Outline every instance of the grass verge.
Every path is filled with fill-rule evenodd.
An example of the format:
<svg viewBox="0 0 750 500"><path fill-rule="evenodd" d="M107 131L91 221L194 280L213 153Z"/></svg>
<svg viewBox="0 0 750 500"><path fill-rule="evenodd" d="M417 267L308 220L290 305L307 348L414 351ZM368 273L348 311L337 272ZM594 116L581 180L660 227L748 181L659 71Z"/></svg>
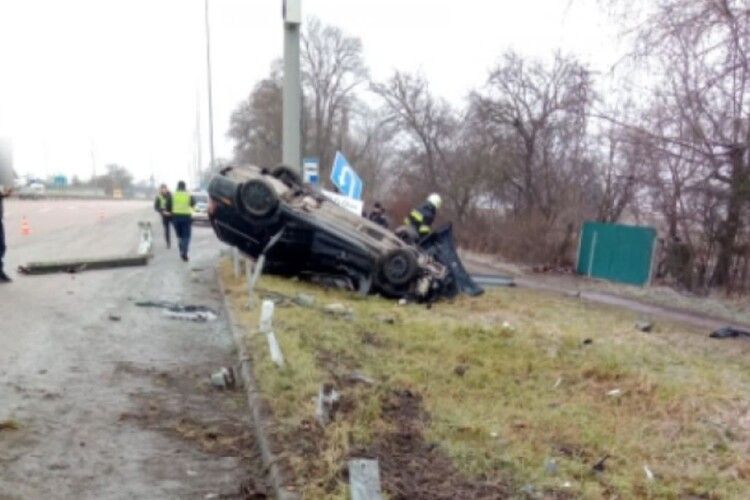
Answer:
<svg viewBox="0 0 750 500"><path fill-rule="evenodd" d="M392 498L496 497L500 494L596 498L604 496L750 498L750 369L746 362L750 348L740 341L717 341L671 324L660 324L650 335L633 329L633 314L522 289L496 289L477 299L464 298L428 307L413 305L402 306L376 297L363 299L292 280L264 276L259 284L264 294L280 298L273 324L288 365L280 370L271 362L264 336L255 333L260 307L248 310L244 283L234 279L226 262L220 268L238 317L248 328L247 340L261 390L273 413L273 432L305 498L347 498L346 459L357 454L380 458L385 492ZM336 421L322 430L314 420L314 400L323 382L333 383L343 394ZM302 293L315 297L315 307L299 307L282 298ZM351 316L325 314L322 307L335 302L352 311ZM347 376L356 370L378 381L375 385L352 383Z"/></svg>

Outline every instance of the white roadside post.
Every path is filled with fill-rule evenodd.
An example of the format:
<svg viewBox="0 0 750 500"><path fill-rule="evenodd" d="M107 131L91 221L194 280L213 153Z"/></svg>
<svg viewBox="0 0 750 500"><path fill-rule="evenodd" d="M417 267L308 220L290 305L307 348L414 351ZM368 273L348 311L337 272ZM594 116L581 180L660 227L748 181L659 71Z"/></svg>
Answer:
<svg viewBox="0 0 750 500"><path fill-rule="evenodd" d="M233 273L235 278L239 278L240 276L240 261L239 252L237 248L233 246L232 251L233 269Z"/></svg>
<svg viewBox="0 0 750 500"><path fill-rule="evenodd" d="M247 307L248 309L252 308L253 300L253 294L252 277L253 271L250 258L244 258L245 271L245 275L248 289L248 296Z"/></svg>
<svg viewBox="0 0 750 500"><path fill-rule="evenodd" d="M151 255L153 247L153 237L151 223L149 222L140 221L138 225L140 229L140 237L141 235L138 251L138 255Z"/></svg>
<svg viewBox="0 0 750 500"><path fill-rule="evenodd" d="M273 301L267 299L262 302L259 329L265 335L267 340L272 361L280 368L283 368L284 364L283 354L273 331L272 321L274 310L274 305Z"/></svg>
<svg viewBox="0 0 750 500"><path fill-rule="evenodd" d="M380 481L379 464L377 460L367 459L351 459L348 463L349 476L350 480L350 498L353 500L382 500Z"/></svg>

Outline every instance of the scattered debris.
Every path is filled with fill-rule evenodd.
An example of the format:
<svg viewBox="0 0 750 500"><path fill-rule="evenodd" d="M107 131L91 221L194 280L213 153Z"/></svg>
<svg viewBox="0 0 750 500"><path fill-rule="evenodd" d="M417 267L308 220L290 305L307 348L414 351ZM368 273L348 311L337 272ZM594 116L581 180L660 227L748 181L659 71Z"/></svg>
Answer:
<svg viewBox="0 0 750 500"><path fill-rule="evenodd" d="M562 483L562 487L567 489L572 487L572 483L570 481L566 481Z"/></svg>
<svg viewBox="0 0 750 500"><path fill-rule="evenodd" d="M378 500L382 499L382 495L380 483L380 477L379 464L377 459L351 459L348 463L348 467L350 486L351 490L350 495L351 500Z"/></svg>
<svg viewBox="0 0 750 500"><path fill-rule="evenodd" d="M368 385L373 385L377 382L375 380L365 375L358 371L354 371L347 375L347 379L352 382L358 383L362 383Z"/></svg>
<svg viewBox="0 0 750 500"><path fill-rule="evenodd" d="M651 332L653 327L653 323L649 321L644 320L640 320L635 322L635 328L640 331L643 332L647 333Z"/></svg>
<svg viewBox="0 0 750 500"><path fill-rule="evenodd" d="M745 330L738 329L733 327L728 326L719 329L711 333L708 337L720 339L729 338L746 337L750 337L750 332Z"/></svg>
<svg viewBox="0 0 750 500"><path fill-rule="evenodd" d="M649 481L653 481L655 478L655 477L648 465L644 465L643 467L646 477Z"/></svg>
<svg viewBox="0 0 750 500"><path fill-rule="evenodd" d="M324 312L331 315L336 316L351 316L353 313L351 309L347 307L340 303L332 303L324 306Z"/></svg>
<svg viewBox="0 0 750 500"><path fill-rule="evenodd" d="M535 496L535 490L534 486L530 484L525 484L520 490L521 492L530 497Z"/></svg>
<svg viewBox="0 0 750 500"><path fill-rule="evenodd" d="M121 316L113 314L109 314L108 318L110 321L117 322L121 321Z"/></svg>
<svg viewBox="0 0 750 500"><path fill-rule="evenodd" d="M513 278L508 276L498 275L490 275L472 274L471 279L477 284L481 286L496 287L515 287L516 285Z"/></svg>
<svg viewBox="0 0 750 500"><path fill-rule="evenodd" d="M396 318L392 316L381 316L377 318L380 320L378 321L380 321L387 324L392 325L396 323Z"/></svg>
<svg viewBox="0 0 750 500"><path fill-rule="evenodd" d="M399 306L403 306L408 304L408 300L405 298L401 298L400 300L399 298L398 304Z"/></svg>
<svg viewBox="0 0 750 500"><path fill-rule="evenodd" d="M491 433L490 431L490 435L492 438L496 438L500 436L499 435L496 431L492 431Z"/></svg>
<svg viewBox="0 0 750 500"><path fill-rule="evenodd" d="M0 422L0 431L11 430L17 430L20 428L20 424L17 421L13 420L3 420L1 421Z"/></svg>
<svg viewBox="0 0 750 500"><path fill-rule="evenodd" d="M553 389L557 389L561 384L562 382L562 377L558 377L558 378L553 386Z"/></svg>
<svg viewBox="0 0 750 500"><path fill-rule="evenodd" d="M463 377L470 367L464 364L460 364L454 368L454 374L460 377Z"/></svg>
<svg viewBox="0 0 750 500"><path fill-rule="evenodd" d="M81 259L60 261L40 262L31 262L18 267L18 273L28 275L38 275L56 273L76 273L88 270L97 270L148 265L149 255L128 255L115 257L92 259Z"/></svg>
<svg viewBox="0 0 750 500"><path fill-rule="evenodd" d="M593 339L589 338L587 338L582 341L582 345L589 345L593 344Z"/></svg>
<svg viewBox="0 0 750 500"><path fill-rule="evenodd" d="M623 392L621 389L617 388L618 389L614 389L607 392L607 396L614 397L616 398L617 397L621 396Z"/></svg>
<svg viewBox="0 0 750 500"><path fill-rule="evenodd" d="M610 454L606 454L592 466L592 471L597 472L604 472L605 468L605 463L608 458L610 458Z"/></svg>
<svg viewBox="0 0 750 500"><path fill-rule="evenodd" d="M558 466L555 459L554 458L550 458L546 460L545 465L545 472L549 475L553 475L551 476L557 475L558 471Z"/></svg>
<svg viewBox="0 0 750 500"><path fill-rule="evenodd" d="M217 318L217 314L212 310L203 306L183 306L179 308L170 308L163 311L163 314L171 319L182 320L196 322L203 322L212 321Z"/></svg>
<svg viewBox="0 0 750 500"><path fill-rule="evenodd" d="M339 406L340 395L331 383L321 384L316 404L315 417L321 426L325 426L332 421Z"/></svg>
<svg viewBox="0 0 750 500"><path fill-rule="evenodd" d="M213 386L219 389L230 389L234 388L236 384L236 380L234 371L232 367L222 367L220 370L212 374L210 378L211 382Z"/></svg>
<svg viewBox="0 0 750 500"><path fill-rule="evenodd" d="M504 330L508 330L511 331L515 330L513 326L506 320L504 321L503 321L502 325L501 325Z"/></svg>
<svg viewBox="0 0 750 500"><path fill-rule="evenodd" d="M293 300L294 303L302 307L313 307L315 303L315 297L311 295L303 293L298 293Z"/></svg>
<svg viewBox="0 0 750 500"><path fill-rule="evenodd" d="M202 322L213 321L219 316L214 310L206 306L198 305L183 305L176 303L165 301L141 301L134 304L139 307L147 307L160 308L164 309L163 314L169 318L197 322Z"/></svg>

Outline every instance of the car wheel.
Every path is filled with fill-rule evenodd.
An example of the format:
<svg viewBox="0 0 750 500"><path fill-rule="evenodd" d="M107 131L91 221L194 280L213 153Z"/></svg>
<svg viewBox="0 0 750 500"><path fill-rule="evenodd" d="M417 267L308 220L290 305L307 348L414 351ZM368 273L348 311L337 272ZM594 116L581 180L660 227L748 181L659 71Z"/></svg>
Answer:
<svg viewBox="0 0 750 500"><path fill-rule="evenodd" d="M247 214L256 219L261 219L271 217L278 210L279 199L273 187L267 182L261 179L252 179L244 184L241 188L240 199L243 207Z"/></svg>
<svg viewBox="0 0 750 500"><path fill-rule="evenodd" d="M276 167L271 171L271 175L276 178L283 182L287 187L292 188L296 188L302 186L303 182L298 172L292 168L285 165L281 165Z"/></svg>
<svg viewBox="0 0 750 500"><path fill-rule="evenodd" d="M417 272L417 262L413 253L406 249L397 249L386 255L381 261L380 270L382 276L386 282L397 287L405 285L412 281Z"/></svg>

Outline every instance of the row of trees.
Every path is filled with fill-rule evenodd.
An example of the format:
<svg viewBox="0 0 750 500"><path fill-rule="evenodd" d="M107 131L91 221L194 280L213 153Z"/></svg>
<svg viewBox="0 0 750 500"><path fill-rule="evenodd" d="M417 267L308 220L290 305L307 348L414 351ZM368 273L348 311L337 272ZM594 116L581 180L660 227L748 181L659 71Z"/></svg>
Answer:
<svg viewBox="0 0 750 500"><path fill-rule="evenodd" d="M645 3L636 29L627 31L632 43L630 74L647 74L644 87L631 94L625 78L616 81L616 91L603 97L591 71L574 57L557 54L547 62L526 59L513 52L503 53L482 86L470 92L461 108L435 95L422 75L397 71L383 82L370 82L360 40L315 20L308 23L303 41L304 151L319 157L325 179L336 149L343 151L365 179L367 196L387 203L396 218L431 191L439 191L446 201L445 218L454 220L463 244L532 261L571 263L576 233L584 219L655 223L665 237L667 257L664 271L689 289L717 285L742 290L750 279L750 235L746 230L750 197L750 118L747 100L750 11L746 0L662 0ZM271 165L281 161L281 71L276 64L268 78L258 83L232 116L229 134L235 141L235 161ZM633 2L611 1L614 9L633 9Z"/></svg>

